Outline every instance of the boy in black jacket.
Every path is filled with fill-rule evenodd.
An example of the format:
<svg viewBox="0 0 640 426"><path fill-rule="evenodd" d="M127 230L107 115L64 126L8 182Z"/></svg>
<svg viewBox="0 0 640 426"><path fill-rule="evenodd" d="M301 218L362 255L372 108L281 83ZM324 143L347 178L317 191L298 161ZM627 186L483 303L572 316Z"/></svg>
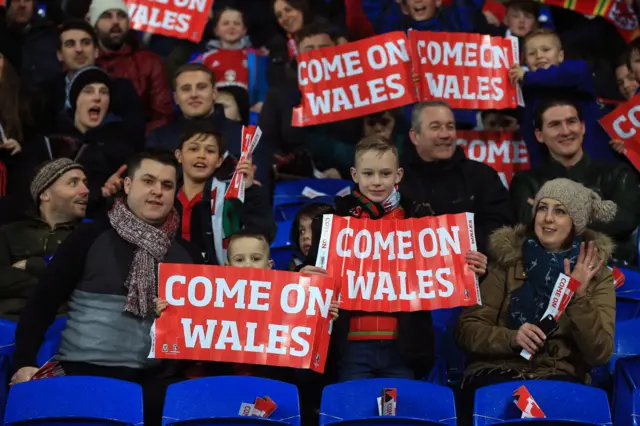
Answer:
<svg viewBox="0 0 640 426"><path fill-rule="evenodd" d="M245 198L244 203L237 199L224 200L228 183L217 179L216 173L224 161L227 144L225 139L210 122L198 120L186 122L180 141L180 148L176 150L175 154L183 169L183 183L177 194L176 207L181 217L180 230L182 237L191 243L203 256L208 264L224 265L226 258L227 237L244 229L263 234L272 242L275 235L276 227L269 201L269 196L263 188L253 184L254 169L250 159L241 160L237 166L238 172L245 175Z"/></svg>
<svg viewBox="0 0 640 426"><path fill-rule="evenodd" d="M341 311L333 329L329 364L337 364L337 381L344 381L378 377L420 379L428 374L434 358L434 347L431 314L427 311L400 313L374 313ZM397 150L385 137L374 135L362 139L356 147L355 166L350 170L356 186L351 194L335 200L335 215L378 220L388 220L424 217L430 215L430 210L421 204L413 203L398 192L397 187L403 176L403 169L399 167L399 158ZM480 275L485 273L486 265L486 256L473 251L466 256L472 270ZM315 265L320 233L319 225L321 221L316 218L313 231L313 244L306 261L307 265ZM309 273L327 273L316 266L304 266L301 271Z"/></svg>

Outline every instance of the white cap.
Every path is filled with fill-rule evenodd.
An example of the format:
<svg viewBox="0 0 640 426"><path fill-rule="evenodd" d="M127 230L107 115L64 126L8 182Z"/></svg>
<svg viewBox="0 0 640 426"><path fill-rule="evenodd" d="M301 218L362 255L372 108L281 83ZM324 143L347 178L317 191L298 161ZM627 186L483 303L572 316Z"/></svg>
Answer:
<svg viewBox="0 0 640 426"><path fill-rule="evenodd" d="M128 15L128 10L127 6L123 0L92 0L89 11L90 20L90 24L94 27L102 14L110 10L120 10L124 12Z"/></svg>

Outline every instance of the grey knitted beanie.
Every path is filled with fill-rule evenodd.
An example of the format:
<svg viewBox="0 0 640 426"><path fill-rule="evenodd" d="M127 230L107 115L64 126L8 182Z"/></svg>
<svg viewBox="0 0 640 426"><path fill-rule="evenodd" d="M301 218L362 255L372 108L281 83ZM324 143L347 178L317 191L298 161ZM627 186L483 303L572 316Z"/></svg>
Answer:
<svg viewBox="0 0 640 426"><path fill-rule="evenodd" d="M54 183L58 179L68 171L76 169L84 170L83 166L67 158L61 158L52 160L42 165L37 172L31 184L30 191L33 200L37 203L40 195Z"/></svg>
<svg viewBox="0 0 640 426"><path fill-rule="evenodd" d="M581 234L591 222L596 222L605 223L611 221L614 217L617 210L616 204L612 201L606 200L602 200L599 195L592 190L574 181L564 178L558 178L545 183L536 195L533 206L533 215L535 216L536 210L540 201L545 198L550 198L561 202L567 209L568 213L571 218L577 235Z"/></svg>

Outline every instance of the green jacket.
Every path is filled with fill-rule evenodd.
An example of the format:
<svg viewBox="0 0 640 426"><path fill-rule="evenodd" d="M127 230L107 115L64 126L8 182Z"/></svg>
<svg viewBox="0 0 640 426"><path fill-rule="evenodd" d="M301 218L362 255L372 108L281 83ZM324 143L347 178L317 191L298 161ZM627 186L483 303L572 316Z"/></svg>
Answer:
<svg viewBox="0 0 640 426"><path fill-rule="evenodd" d="M574 166L568 168L552 159L533 169L519 172L514 176L510 186L510 195L512 203L516 210L519 223L530 224L533 220L532 206L527 203L528 198L533 199L538 191L546 181L558 178L567 178L580 183L598 193L603 199L614 201L618 209L614 220L608 223L596 223L588 225L592 229L610 237L616 242L616 249L613 255L614 259L619 261L624 260L631 262L636 258L636 244L632 240L631 235L640 223L640 188L637 172L623 163L602 162L592 159L584 152L582 159Z"/></svg>
<svg viewBox="0 0 640 426"><path fill-rule="evenodd" d="M8 224L0 227L0 317L12 320L17 320L29 297L39 281L46 267L46 258L55 254L62 241L79 225L80 221L60 224L51 230L48 224L38 218L30 218L25 220ZM13 267L14 263L26 260L25 269Z"/></svg>

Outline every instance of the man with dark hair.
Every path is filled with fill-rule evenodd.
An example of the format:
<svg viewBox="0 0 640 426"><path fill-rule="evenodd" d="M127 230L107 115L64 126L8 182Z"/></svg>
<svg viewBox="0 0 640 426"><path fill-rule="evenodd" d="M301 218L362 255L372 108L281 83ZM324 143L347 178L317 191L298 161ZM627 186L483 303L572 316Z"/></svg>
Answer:
<svg viewBox="0 0 640 426"><path fill-rule="evenodd" d="M175 194L177 186L177 166L175 158L167 153L143 153L136 156L129 162L124 185L125 198L117 200L108 215L108 220L85 224L79 228L62 243L22 313L16 333L16 350L14 354L14 365L17 370L12 379L13 384L28 381L37 370L36 356L46 331L53 321L57 310L68 302L69 316L56 359L66 375L101 376L136 382L143 386L146 425L159 425L166 386L173 381L172 363L148 359L151 342L150 330L155 318L155 300L158 295L157 272L159 263L199 263L200 255L193 252L177 238L179 219L174 207Z"/></svg>
<svg viewBox="0 0 640 426"><path fill-rule="evenodd" d="M72 108L68 101L68 89L73 76L79 71L90 66L94 66L99 52L97 37L94 30L87 22L80 20L71 20L64 23L59 30L59 41L57 53L58 60L63 64L66 72L58 74L45 82L41 86L48 99L48 103L51 109L50 113L52 117L56 117L66 108ZM123 78L112 78L109 112L121 118L130 130L136 139L144 139L145 123L142 104L133 85L130 80Z"/></svg>
<svg viewBox="0 0 640 426"><path fill-rule="evenodd" d="M179 68L173 80L175 88L174 99L180 110L173 122L156 129L149 134L146 143L147 148L153 148L174 151L180 147L180 136L187 122L192 121L204 121L211 122L225 138L227 142L227 150L220 155L228 155L234 160L240 159L242 144L241 137L242 125L225 117L224 107L214 104L217 94L213 72L206 66L196 63L190 63ZM270 181L271 169L270 155L266 150L266 145L260 142L253 156L257 167L256 178L262 185L268 185ZM230 178L230 176L217 176L221 179Z"/></svg>
<svg viewBox="0 0 640 426"><path fill-rule="evenodd" d="M60 245L85 217L89 193L86 176L81 165L67 158L61 158L44 163L36 173L33 179L30 190L34 206L27 219L0 227L0 316L6 319L17 320L29 297L40 281L49 260L56 252Z"/></svg>
<svg viewBox="0 0 640 426"><path fill-rule="evenodd" d="M541 164L533 169L516 173L513 178L510 188L510 195L520 223L529 224L533 219L531 203L535 195L545 182L558 178L568 178L584 185L599 194L603 199L614 201L618 207L614 220L606 224L594 224L593 229L612 237L616 241L615 260L633 262L637 248L630 237L638 225L640 202L638 174L624 163L610 163L590 158L583 148L585 132L585 122L578 104L570 99L556 98L542 100L535 112L534 128L537 141L545 146L548 151L548 158Z"/></svg>

